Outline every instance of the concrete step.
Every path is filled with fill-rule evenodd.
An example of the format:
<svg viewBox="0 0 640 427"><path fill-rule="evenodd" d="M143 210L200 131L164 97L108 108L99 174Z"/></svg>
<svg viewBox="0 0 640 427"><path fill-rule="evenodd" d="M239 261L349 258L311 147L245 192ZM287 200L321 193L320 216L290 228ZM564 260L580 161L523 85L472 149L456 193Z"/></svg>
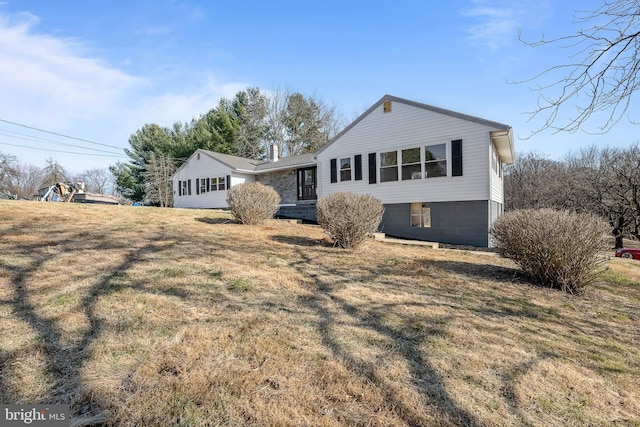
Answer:
<svg viewBox="0 0 640 427"><path fill-rule="evenodd" d="M430 247L434 249L439 249L439 242L433 242L414 240L402 239L396 238L386 237L385 233L377 232L372 234L375 241L380 241L386 243L401 244L405 245L426 246Z"/></svg>

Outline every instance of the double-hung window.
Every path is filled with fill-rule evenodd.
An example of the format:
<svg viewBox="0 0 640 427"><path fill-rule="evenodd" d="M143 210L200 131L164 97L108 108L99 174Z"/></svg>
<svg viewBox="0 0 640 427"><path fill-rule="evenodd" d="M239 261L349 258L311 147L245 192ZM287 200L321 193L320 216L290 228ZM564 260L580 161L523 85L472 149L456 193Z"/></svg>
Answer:
<svg viewBox="0 0 640 427"><path fill-rule="evenodd" d="M351 158L349 157L347 158L341 158L340 161L340 181L347 181L351 180L351 169L352 171L351 162Z"/></svg>
<svg viewBox="0 0 640 427"><path fill-rule="evenodd" d="M199 193L202 194L207 192L206 179L207 178L200 178L199 181L199 187L200 185Z"/></svg>
<svg viewBox="0 0 640 427"><path fill-rule="evenodd" d="M226 189L225 184L225 177L223 176L221 177L212 177L210 180L210 191L221 191Z"/></svg>
<svg viewBox="0 0 640 427"><path fill-rule="evenodd" d="M422 179L422 176L420 154L420 147L402 150L402 180Z"/></svg>
<svg viewBox="0 0 640 427"><path fill-rule="evenodd" d="M188 195L188 181L186 180L184 181L182 181L182 188L181 195Z"/></svg>
<svg viewBox="0 0 640 427"><path fill-rule="evenodd" d="M446 144L440 144L436 145L425 146L425 177L427 178L447 176Z"/></svg>
<svg viewBox="0 0 640 427"><path fill-rule="evenodd" d="M398 181L398 160L397 151L389 151L391 152L380 153L380 182L394 181Z"/></svg>

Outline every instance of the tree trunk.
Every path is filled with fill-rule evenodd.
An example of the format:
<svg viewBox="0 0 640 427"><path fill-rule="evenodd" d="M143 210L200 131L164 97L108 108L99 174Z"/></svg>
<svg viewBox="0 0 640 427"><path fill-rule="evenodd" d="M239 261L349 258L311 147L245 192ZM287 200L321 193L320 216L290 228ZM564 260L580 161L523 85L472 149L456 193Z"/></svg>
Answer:
<svg viewBox="0 0 640 427"><path fill-rule="evenodd" d="M613 234L615 237L615 249L622 248L623 246L623 232L624 218L621 216L618 217L617 225L613 230Z"/></svg>

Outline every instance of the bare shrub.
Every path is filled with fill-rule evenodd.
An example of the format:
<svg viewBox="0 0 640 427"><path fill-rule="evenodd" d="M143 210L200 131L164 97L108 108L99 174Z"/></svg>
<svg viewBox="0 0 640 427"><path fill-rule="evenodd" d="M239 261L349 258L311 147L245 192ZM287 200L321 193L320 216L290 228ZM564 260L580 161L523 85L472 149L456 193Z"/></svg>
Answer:
<svg viewBox="0 0 640 427"><path fill-rule="evenodd" d="M333 241L335 245L345 248L354 248L363 243L370 234L376 231L381 221L384 210L381 201L369 195L361 195L345 192L331 194L320 199L317 205L317 221Z"/></svg>
<svg viewBox="0 0 640 427"><path fill-rule="evenodd" d="M280 197L274 189L257 182L253 183L245 183L234 186L228 190L227 201L229 208L236 219L245 224L253 225L261 223L268 219L273 218L278 209L280 201Z"/></svg>
<svg viewBox="0 0 640 427"><path fill-rule="evenodd" d="M526 209L508 212L501 216L494 224L491 230L492 238L500 255L513 260L529 275L535 280L570 293L580 293L587 286L593 283L606 260L604 252L607 248L608 225L601 219L590 214L544 209L535 210Z"/></svg>

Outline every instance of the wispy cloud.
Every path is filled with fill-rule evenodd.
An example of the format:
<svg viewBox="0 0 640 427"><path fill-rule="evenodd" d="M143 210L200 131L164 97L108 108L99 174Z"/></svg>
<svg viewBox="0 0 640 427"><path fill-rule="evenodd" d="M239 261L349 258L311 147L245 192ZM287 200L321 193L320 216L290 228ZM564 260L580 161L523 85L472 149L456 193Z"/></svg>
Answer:
<svg viewBox="0 0 640 427"><path fill-rule="evenodd" d="M491 49L498 49L517 40L517 30L523 26L540 20L547 9L547 2L542 0L536 1L531 0L516 2L505 0L472 0L472 7L463 10L461 14L475 22L468 29L469 39L475 42L483 44Z"/></svg>
<svg viewBox="0 0 640 427"><path fill-rule="evenodd" d="M87 48L78 40L57 38L44 34L39 34L34 31L38 23L38 18L29 14L10 17L0 15L0 55L3 59L3 64L0 68L0 91L13 102L2 104L0 111L4 116L32 116L34 120L43 121L49 126L54 119L58 124L77 118L85 117L89 114L98 114L118 103L131 87L143 83L143 79L132 76L85 55Z"/></svg>
<svg viewBox="0 0 640 427"><path fill-rule="evenodd" d="M0 103L0 118L117 146L126 147L129 136L146 123L154 122L166 127L176 121L187 121L213 108L222 96L229 97L248 85L239 82L224 82L205 72L186 68L175 75L174 81L158 80L155 75L135 75L94 56L92 47L79 39L55 37L38 31L39 18L29 13L8 15L0 13L0 91L4 102ZM40 157L50 157L45 151ZM22 157L22 153L16 152L17 157Z"/></svg>

